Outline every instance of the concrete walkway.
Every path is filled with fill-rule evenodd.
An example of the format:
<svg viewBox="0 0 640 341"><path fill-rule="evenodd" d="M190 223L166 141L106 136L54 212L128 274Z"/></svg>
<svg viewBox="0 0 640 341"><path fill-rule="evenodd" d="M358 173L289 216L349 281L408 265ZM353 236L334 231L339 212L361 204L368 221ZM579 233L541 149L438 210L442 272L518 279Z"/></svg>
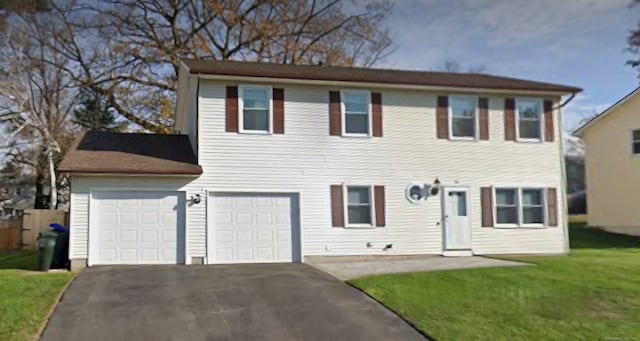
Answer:
<svg viewBox="0 0 640 341"><path fill-rule="evenodd" d="M528 266L532 264L488 258L479 256L461 257L447 257L427 255L421 255L419 256L391 256L347 257L316 257L304 260L309 264L332 275L337 278L344 281L369 275L373 275L414 272L421 272L445 270L475 268L499 267Z"/></svg>

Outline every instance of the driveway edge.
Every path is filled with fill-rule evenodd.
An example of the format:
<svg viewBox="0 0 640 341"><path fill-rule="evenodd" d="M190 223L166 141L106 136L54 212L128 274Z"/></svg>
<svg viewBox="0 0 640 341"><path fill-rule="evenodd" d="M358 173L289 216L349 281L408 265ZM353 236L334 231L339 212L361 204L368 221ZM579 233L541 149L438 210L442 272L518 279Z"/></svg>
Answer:
<svg viewBox="0 0 640 341"><path fill-rule="evenodd" d="M51 317L57 308L65 294L70 285L74 282L77 277L77 273L69 271L74 275L69 281L63 288L57 296L53 304L47 313L44 323L40 327L36 335L36 339L40 339L42 336L48 324Z"/></svg>
<svg viewBox="0 0 640 341"><path fill-rule="evenodd" d="M410 326L420 334L430 341L438 341L426 332L417 327L414 322L405 317L389 307L365 291L362 290L354 285L349 281L344 281L346 284L359 291L371 299L379 304L386 309L391 312L402 320Z"/></svg>

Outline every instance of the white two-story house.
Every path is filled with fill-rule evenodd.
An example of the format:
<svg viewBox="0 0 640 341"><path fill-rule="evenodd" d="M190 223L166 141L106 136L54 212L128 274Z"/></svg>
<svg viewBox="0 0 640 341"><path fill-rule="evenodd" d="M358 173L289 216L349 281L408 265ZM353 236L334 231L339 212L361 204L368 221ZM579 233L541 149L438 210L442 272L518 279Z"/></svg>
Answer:
<svg viewBox="0 0 640 341"><path fill-rule="evenodd" d="M575 87L485 75L235 62L184 60L180 70L175 135L119 134L89 132L80 137L59 168L72 175L70 257L75 267L104 264L226 263L303 262L311 256L436 254L443 255L563 253L568 251L562 147L560 135L562 97L581 91Z"/></svg>

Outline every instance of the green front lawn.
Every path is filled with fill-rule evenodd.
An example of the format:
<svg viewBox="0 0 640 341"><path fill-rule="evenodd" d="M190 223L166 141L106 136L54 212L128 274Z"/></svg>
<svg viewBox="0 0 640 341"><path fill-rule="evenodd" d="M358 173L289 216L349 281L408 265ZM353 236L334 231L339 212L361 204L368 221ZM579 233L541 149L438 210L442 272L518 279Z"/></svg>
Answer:
<svg viewBox="0 0 640 341"><path fill-rule="evenodd" d="M72 273L65 272L59 273L42 273L31 271L36 269L36 253L31 251L19 251L15 252L0 252L0 340L33 340L37 335L43 325L50 311L57 302L58 296L74 276Z"/></svg>
<svg viewBox="0 0 640 341"><path fill-rule="evenodd" d="M569 256L539 257L515 257L511 259L534 263L538 266L461 270L364 277L350 282L409 320L425 333L438 340L627 340L640 339L640 242L638 238L608 233L575 225L570 228L572 251Z"/></svg>

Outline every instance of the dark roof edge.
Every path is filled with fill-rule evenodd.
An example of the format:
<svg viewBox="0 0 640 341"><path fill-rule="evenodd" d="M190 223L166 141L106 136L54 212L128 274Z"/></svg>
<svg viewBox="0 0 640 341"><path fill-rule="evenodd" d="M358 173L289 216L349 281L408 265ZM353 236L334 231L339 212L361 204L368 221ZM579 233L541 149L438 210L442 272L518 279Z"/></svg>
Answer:
<svg viewBox="0 0 640 341"><path fill-rule="evenodd" d="M72 174L102 174L125 175L165 175L170 176L172 175L197 176L201 175L203 171L201 166L194 166L194 171L187 171L189 170L169 172L142 170L132 170L109 168L89 168L85 169L81 168L68 168L60 167L58 170L59 172Z"/></svg>
<svg viewBox="0 0 640 341"><path fill-rule="evenodd" d="M181 63L190 74L197 75L213 75L235 77L272 79L273 78L286 80L290 80L314 82L335 82L373 84L406 86L462 89L466 88L471 89L489 89L499 91L509 91L514 92L523 91L527 91L547 93L564 93L569 94L582 92L584 90L578 87L531 80L521 78L501 76L482 73L458 73L431 71L371 68L336 66L300 65L270 63L254 62L181 59ZM424 74L470 77L474 76L491 78L495 80L529 83L538 83L537 86L554 87L557 89L547 89L537 88L533 85L529 85L532 89L519 88L488 86L484 87L480 86L468 86L457 84L426 84L428 83L417 84L413 82L403 82L379 80L375 81L371 80L355 79L333 79L330 77L320 78L306 77L303 75L298 75L294 77L287 76L267 75L251 72L210 71L199 69L194 70L189 66L189 62L208 62L221 64L226 63L239 65L244 64L253 64L272 65L275 67L287 67L291 68L296 67L311 69L325 68L328 70L359 71L368 72L391 72L401 74L413 75Z"/></svg>

